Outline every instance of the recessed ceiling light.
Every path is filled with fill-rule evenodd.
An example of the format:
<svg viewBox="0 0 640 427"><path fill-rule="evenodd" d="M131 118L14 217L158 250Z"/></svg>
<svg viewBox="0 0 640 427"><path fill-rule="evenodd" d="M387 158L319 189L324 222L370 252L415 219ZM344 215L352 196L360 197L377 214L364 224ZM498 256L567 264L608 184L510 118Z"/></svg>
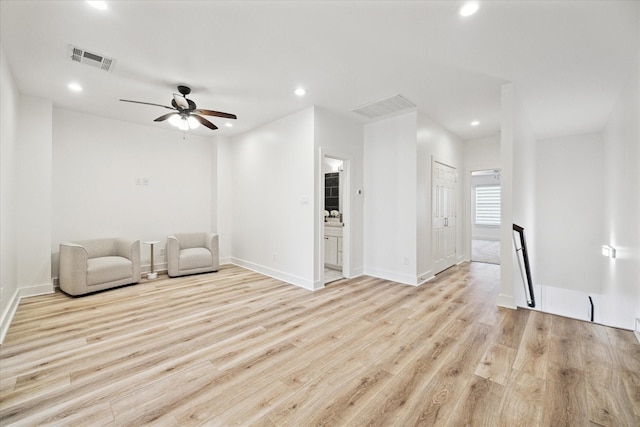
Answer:
<svg viewBox="0 0 640 427"><path fill-rule="evenodd" d="M477 126L481 123L480 122L476 120L477 121L473 121L469 124L472 126Z"/></svg>
<svg viewBox="0 0 640 427"><path fill-rule="evenodd" d="M459 14L464 17L473 15L477 12L479 8L479 4L476 2L466 2L459 10Z"/></svg>
<svg viewBox="0 0 640 427"><path fill-rule="evenodd" d="M80 92L84 89L78 83L72 82L73 83L69 83L67 86L71 91L78 92Z"/></svg>
<svg viewBox="0 0 640 427"><path fill-rule="evenodd" d="M87 2L88 4L96 9L101 10L106 10L108 7L106 1L94 1L88 0Z"/></svg>
<svg viewBox="0 0 640 427"><path fill-rule="evenodd" d="M294 93L298 96L304 96L306 94L306 90L304 88L300 87L298 87L295 91Z"/></svg>
<svg viewBox="0 0 640 427"><path fill-rule="evenodd" d="M226 125L224 126L231 128L229 127L233 127L233 124L228 122L224 124Z"/></svg>

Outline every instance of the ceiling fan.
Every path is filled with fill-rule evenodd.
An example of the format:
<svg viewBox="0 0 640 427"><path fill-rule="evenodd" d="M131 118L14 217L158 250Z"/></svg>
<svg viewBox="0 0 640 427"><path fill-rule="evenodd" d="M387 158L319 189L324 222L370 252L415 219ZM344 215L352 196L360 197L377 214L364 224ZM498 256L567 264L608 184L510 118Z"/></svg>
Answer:
<svg viewBox="0 0 640 427"><path fill-rule="evenodd" d="M237 119L237 115L233 114L197 108L195 102L185 97L192 91L188 86L177 86L179 94L174 93L171 103L171 107L159 104L121 99L120 101L156 106L165 108L174 111L154 119L155 122L161 122L168 119L171 124L183 130L194 129L201 124L212 130L218 129L218 127L200 115L220 117L230 119Z"/></svg>

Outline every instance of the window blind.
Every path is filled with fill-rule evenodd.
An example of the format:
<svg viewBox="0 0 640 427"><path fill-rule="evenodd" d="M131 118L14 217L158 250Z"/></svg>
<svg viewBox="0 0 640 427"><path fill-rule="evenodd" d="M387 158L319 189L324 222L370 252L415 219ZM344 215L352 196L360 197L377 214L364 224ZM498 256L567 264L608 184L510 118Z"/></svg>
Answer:
<svg viewBox="0 0 640 427"><path fill-rule="evenodd" d="M500 213L501 195L501 186L477 186L476 189L475 205L476 209L475 220L476 225L489 225L496 226L500 225L501 219Z"/></svg>

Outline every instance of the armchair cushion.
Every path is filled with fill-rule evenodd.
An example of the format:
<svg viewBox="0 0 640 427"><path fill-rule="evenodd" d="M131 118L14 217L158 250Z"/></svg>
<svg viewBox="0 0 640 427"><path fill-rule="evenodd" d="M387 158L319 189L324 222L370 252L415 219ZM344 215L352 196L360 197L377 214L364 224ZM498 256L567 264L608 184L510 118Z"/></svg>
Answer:
<svg viewBox="0 0 640 427"><path fill-rule="evenodd" d="M120 280L123 278L131 277L133 273L133 266L131 261L125 257L117 256L103 256L105 257L91 258L87 260L87 285L90 286L98 284Z"/></svg>

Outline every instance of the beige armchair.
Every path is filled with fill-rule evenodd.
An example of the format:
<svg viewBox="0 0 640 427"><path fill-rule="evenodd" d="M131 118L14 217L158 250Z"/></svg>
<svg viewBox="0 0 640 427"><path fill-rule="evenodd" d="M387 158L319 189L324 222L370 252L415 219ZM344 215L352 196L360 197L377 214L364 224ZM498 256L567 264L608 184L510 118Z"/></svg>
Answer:
<svg viewBox="0 0 640 427"><path fill-rule="evenodd" d="M219 267L218 235L214 233L199 232L201 233L187 233L171 235L167 238L167 254L168 276L173 277L199 273L217 271Z"/></svg>
<svg viewBox="0 0 640 427"><path fill-rule="evenodd" d="M80 295L127 284L137 283L141 279L140 260L140 241L121 238L110 238L89 240L60 244L59 271L59 284L61 289L69 295Z"/></svg>

